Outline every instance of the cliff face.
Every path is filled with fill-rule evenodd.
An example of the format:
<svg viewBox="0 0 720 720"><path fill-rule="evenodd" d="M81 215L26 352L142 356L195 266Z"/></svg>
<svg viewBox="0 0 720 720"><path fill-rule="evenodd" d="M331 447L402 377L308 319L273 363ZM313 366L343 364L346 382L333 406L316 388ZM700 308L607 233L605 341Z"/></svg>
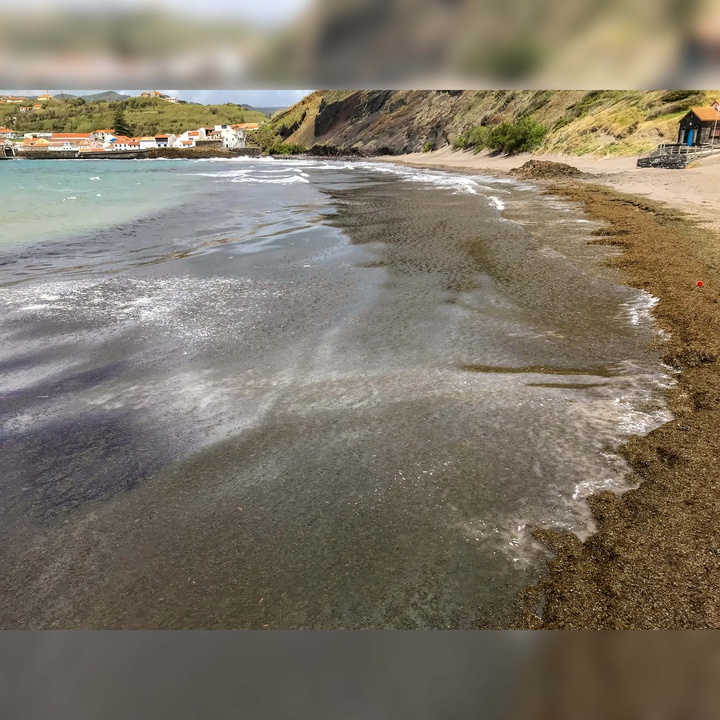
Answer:
<svg viewBox="0 0 720 720"><path fill-rule="evenodd" d="M435 143L438 147L450 142L447 132L455 117L464 110L474 93L459 91L386 91L328 92L316 92L288 111L288 116L275 119L279 124L279 135L288 141L315 148L315 152L348 152L371 155L380 154L401 154L420 151L427 142ZM293 132L285 134L290 127Z"/></svg>
<svg viewBox="0 0 720 720"><path fill-rule="evenodd" d="M618 155L630 155L645 151L662 142L673 142L676 137L678 120L692 105L707 105L716 94L710 91L430 91L385 90L381 91L317 91L273 119L273 130L280 139L308 147L316 154L348 153L366 155L411 153L450 145L460 133L477 126L491 126L528 117L548 127L548 131L538 151L577 154L592 153Z"/></svg>

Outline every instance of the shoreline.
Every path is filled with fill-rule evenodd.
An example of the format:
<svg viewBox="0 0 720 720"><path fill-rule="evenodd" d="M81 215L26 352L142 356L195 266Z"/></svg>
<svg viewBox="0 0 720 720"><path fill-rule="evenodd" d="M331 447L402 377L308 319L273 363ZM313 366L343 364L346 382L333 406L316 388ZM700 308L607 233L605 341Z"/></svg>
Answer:
<svg viewBox="0 0 720 720"><path fill-rule="evenodd" d="M691 214L714 231L720 233L720 218L715 211L720 205L720 156L711 157L683 170L674 170L636 167L637 156L614 157L520 154L513 156L495 156L485 151L475 155L470 151L455 151L448 147L429 153L418 153L399 156L377 156L373 160L430 169L464 172L474 174L488 174L506 176L529 160L551 161L571 165L589 176L587 180L598 182L618 191L666 203L677 209Z"/></svg>
<svg viewBox="0 0 720 720"><path fill-rule="evenodd" d="M415 157L381 160L435 169L487 172L504 176L531 158L572 164L587 175L570 181L532 180L546 193L581 203L587 216L607 223L594 242L618 247L623 252L607 261L621 271L622 281L660 299L651 312L664 337L656 342L662 361L676 372L676 384L667 391L668 406L675 418L644 436L634 436L618 450L629 466L628 484L638 486L619 495L604 490L587 498L597 530L583 542L572 533L538 528L532 534L554 552L537 581L522 592L516 629L709 629L720 628L720 480L714 466L720 453L717 429L720 425L720 308L717 289L720 285L720 224L711 214L720 199L720 163L683 170L630 169L622 166L633 159L608 160L524 155L513 158L493 158L457 153L459 162L449 163L449 152L429 163Z"/></svg>

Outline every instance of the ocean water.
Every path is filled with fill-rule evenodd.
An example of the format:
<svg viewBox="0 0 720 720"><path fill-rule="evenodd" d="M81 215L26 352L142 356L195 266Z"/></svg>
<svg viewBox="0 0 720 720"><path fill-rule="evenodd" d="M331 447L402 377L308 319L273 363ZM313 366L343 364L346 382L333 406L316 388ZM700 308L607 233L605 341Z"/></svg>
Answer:
<svg viewBox="0 0 720 720"><path fill-rule="evenodd" d="M13 201L3 209L0 250L0 460L3 627L464 628L504 622L514 594L540 570L546 554L530 537L531 526L566 528L584 536L593 529L585 498L598 489L626 490L626 468L615 450L630 434L646 432L669 418L662 391L673 381L647 344L658 336L648 315L655 298L625 286L605 263L610 250L588 244L593 224L568 202L542 195L531 183L361 162L242 159L195 161L9 161L0 163L0 184Z"/></svg>
<svg viewBox="0 0 720 720"><path fill-rule="evenodd" d="M148 216L166 209L181 206L191 200L193 183L185 171L160 162L138 161L123 162L56 160L15 160L0 163L0 180L4 201L0 210L0 248L18 247L28 242L78 234Z"/></svg>

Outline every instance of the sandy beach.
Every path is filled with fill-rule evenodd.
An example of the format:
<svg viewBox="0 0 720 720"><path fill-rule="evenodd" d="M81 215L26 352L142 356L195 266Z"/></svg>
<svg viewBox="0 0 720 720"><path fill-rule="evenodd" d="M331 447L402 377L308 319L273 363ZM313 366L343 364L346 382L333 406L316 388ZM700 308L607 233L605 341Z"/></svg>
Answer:
<svg viewBox="0 0 720 720"><path fill-rule="evenodd" d="M652 315L664 335L660 347L664 362L675 371L677 384L667 393L674 419L643 437L635 436L620 451L632 469L629 481L638 487L620 495L604 491L588 498L598 530L583 542L569 533L535 529L536 536L556 552L544 577L524 594L518 627L538 629L717 629L720 625L720 484L717 471L719 446L716 432L720 421L720 342L717 331L720 321L717 287L720 283L718 220L715 213L720 197L720 163L715 157L687 170L636 169L635 158L603 159L586 157L540 156L493 157L448 151L393 159L402 163L504 174L532 159L567 163L588 174L580 180L537 181L549 194L581 202L589 218L606 222L606 227L596 232L598 244L609 244L623 251L609 262L621 269L626 282L659 298Z"/></svg>

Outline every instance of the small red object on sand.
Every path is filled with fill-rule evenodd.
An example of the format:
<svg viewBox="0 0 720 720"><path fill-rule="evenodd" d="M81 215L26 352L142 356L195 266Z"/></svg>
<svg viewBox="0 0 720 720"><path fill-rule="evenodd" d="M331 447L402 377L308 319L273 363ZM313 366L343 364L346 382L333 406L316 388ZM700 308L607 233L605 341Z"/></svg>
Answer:
<svg viewBox="0 0 720 720"><path fill-rule="evenodd" d="M696 282L697 287L702 287L704 286L704 282L701 280L700 280Z"/></svg>

